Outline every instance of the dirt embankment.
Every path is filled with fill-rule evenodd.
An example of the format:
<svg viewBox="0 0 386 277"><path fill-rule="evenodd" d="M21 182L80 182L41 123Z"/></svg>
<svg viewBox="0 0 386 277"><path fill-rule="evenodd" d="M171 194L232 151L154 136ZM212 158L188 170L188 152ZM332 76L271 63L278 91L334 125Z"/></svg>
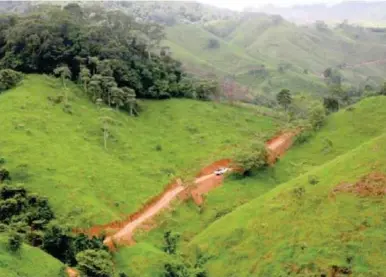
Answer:
<svg viewBox="0 0 386 277"><path fill-rule="evenodd" d="M133 234L136 229L144 226L144 224L150 220L161 211L169 206L172 201L176 199L184 200L192 198L197 205L201 205L204 200L204 195L217 187L221 186L224 177L215 175L213 172L220 167L230 167L231 163L231 159L223 159L212 164L202 169L198 174L193 184L185 187L180 179L167 186L164 192L150 200L142 209L130 216L126 220L113 222L108 224L95 226L87 230L75 230L78 232L84 232L91 236L95 236L104 233L108 235L104 242L110 249L114 249L116 244L122 244L129 245L134 243ZM293 139L297 132L287 132L279 135L268 141L266 145L269 152L269 163L274 164L278 157L282 156L285 152L293 144Z"/></svg>

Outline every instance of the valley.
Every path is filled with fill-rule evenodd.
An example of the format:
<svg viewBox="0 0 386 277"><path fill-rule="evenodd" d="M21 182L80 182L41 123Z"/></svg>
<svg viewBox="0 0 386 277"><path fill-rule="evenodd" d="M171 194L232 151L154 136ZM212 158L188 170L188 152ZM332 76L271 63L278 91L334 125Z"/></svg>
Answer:
<svg viewBox="0 0 386 277"><path fill-rule="evenodd" d="M281 9L265 7L266 14L253 9L242 11L229 10L196 2L134 1L76 2L0 2L0 277L11 277L289 277L385 277L386 183L386 134L385 29L381 26L355 23L373 16L375 21L382 19L382 11L373 9L383 4L362 2L363 14L349 10L358 5L350 2L331 6L329 16L324 5L318 6L319 13L310 6ZM314 13L324 19L301 23L288 15L295 11ZM342 14L350 15L350 21L341 18ZM344 13L340 10L343 5L350 12Z"/></svg>

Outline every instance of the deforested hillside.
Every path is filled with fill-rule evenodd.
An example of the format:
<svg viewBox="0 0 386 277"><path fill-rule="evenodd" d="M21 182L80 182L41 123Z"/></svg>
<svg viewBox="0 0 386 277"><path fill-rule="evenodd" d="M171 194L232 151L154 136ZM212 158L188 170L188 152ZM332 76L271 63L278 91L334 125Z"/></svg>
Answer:
<svg viewBox="0 0 386 277"><path fill-rule="evenodd" d="M386 169L384 164L385 148L382 143L386 135L381 135L351 151L289 182L278 187L269 193L240 208L216 222L193 240L190 247L197 247L208 256L207 267L209 276L233 276L236 272L238 276L303 276L307 274L326 276L384 276L385 259L384 246L378 241L384 236L385 225L383 215L385 213Z"/></svg>
<svg viewBox="0 0 386 277"><path fill-rule="evenodd" d="M26 187L48 197L57 212L68 222L78 227L96 223L103 223L118 219L135 211L150 198L160 192L175 177L193 174L203 165L219 158L226 152L228 147L235 147L252 137L257 133L274 131L278 125L277 120L258 114L252 110L214 103L190 100L144 101L140 104L143 110L139 117L131 117L126 113L97 106L89 101L78 87L71 86L68 95L71 112L63 111L63 104L55 104L55 99L62 90L61 82L50 77L31 75L26 78L21 86L0 95L0 107L3 117L0 127L1 137L0 157L5 159L14 181L25 183ZM109 136L105 137L107 127Z"/></svg>
<svg viewBox="0 0 386 277"><path fill-rule="evenodd" d="M384 276L385 256L378 238L384 236L384 212L386 185L385 149L382 142L385 138L384 129L377 121L369 122L370 111L381 110L377 103L385 99L370 99L331 118L318 135L302 145L294 147L278 164L273 174L278 182L283 181L276 188L216 221L189 243L189 249L199 248L199 253L205 253L208 276L232 276L237 272L238 276L302 276L306 274L332 276L339 274L349 274L353 276ZM260 174L246 181L243 186L258 186L268 177L262 178ZM364 116L356 117L355 112ZM231 186L233 181L226 185Z"/></svg>
<svg viewBox="0 0 386 277"><path fill-rule="evenodd" d="M296 140L294 145L276 165L256 172L246 178L231 176L225 179L224 185L210 192L205 198L205 203L199 208L192 202L179 206L176 210L169 213L165 213L158 218L158 228L149 232L138 232L136 238L141 242L151 242L162 249L164 243L163 234L168 231L172 231L180 236L180 249L184 249L190 244L194 244L188 251L193 252L195 245L199 245L201 250L195 253L202 253L204 259L209 258L208 263L210 269L212 259L224 269L214 268L208 276L216 276L220 273L226 276L231 276L236 270L241 271L241 275L249 276L249 271L241 266L254 262L266 254L260 252L251 246L248 251L249 255L233 261L229 260L223 263L216 258L222 259L228 255L227 241L231 241L235 238L225 237L223 242L221 232L224 228L229 231L241 229L248 225L248 221L243 222L244 218L251 220L264 220L256 215L261 207L257 205L266 194L270 195L276 191L280 191L284 184L291 183L295 187L305 187L306 191L317 188L324 177L326 186L331 178L337 179L330 186L360 178L371 172L384 172L383 158L376 158L378 148L371 141L375 140L379 143L386 129L382 122L386 119L386 114L383 108L386 102L386 97L373 97L364 100L349 108L329 116L324 126L312 136L302 135ZM253 207L254 211L239 215L238 225L228 225L224 220L228 214L237 213L249 200L257 204ZM137 252L144 246L141 244L132 249L125 250L122 255L139 258ZM368 144L375 148L368 154L362 168L362 158L359 153L365 154L371 146L366 146L366 150L353 150ZM201 248L202 244L210 249L211 241L221 240L220 244L215 244L213 250L219 252L211 252L206 256L206 248ZM331 188L320 186L318 192L329 194ZM201 231L208 237L199 244L193 243L202 236ZM265 214L263 218L269 222L269 218L275 215L276 209L269 215ZM151 269L139 264L135 267L146 272ZM345 173L335 173L334 169L337 164ZM287 233L283 238L282 244L290 244L284 239L290 237ZM263 273L273 276L280 276L278 272L267 273ZM346 156L349 161L346 169L345 162L341 161ZM210 236L214 229L219 238ZM274 202L281 203L281 193ZM235 264L235 269L230 268L224 264ZM307 232L307 225L303 226L301 231ZM293 214L285 214L285 218L291 218ZM251 231L250 236L255 238L256 234ZM314 208L309 208L310 217ZM251 276L265 276L257 273ZM239 239L243 244L243 235ZM157 260L163 255L156 255ZM314 173L319 170L324 173ZM311 195L309 201L314 201ZM277 260L272 258L271 263ZM308 221L311 226L313 221ZM345 220L351 220L348 216Z"/></svg>

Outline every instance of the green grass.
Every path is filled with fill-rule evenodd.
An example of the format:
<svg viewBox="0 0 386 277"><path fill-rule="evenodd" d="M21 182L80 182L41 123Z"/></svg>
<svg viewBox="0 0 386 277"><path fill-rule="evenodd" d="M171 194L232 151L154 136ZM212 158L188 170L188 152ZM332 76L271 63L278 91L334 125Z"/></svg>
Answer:
<svg viewBox="0 0 386 277"><path fill-rule="evenodd" d="M63 104L53 104L47 97L55 97L62 89L59 81L48 77L31 75L18 87L0 95L0 109L4 120L0 125L0 145L0 156L7 160L6 166L10 171L14 181L23 183L29 190L47 196L58 216L74 226L87 226L116 220L137 210L147 200L160 192L176 176L191 177L204 165L227 156L229 149L242 145L258 134L274 132L278 127L278 121L259 114L251 109L247 109L209 102L202 102L190 100L148 101L140 102L144 110L139 117L131 117L126 114L112 110L100 109L83 96L77 87L70 85L69 95L73 113L69 114L62 111ZM113 122L110 127L111 136L108 140L107 150L104 149L101 116L109 116Z"/></svg>
<svg viewBox="0 0 386 277"><path fill-rule="evenodd" d="M18 252L12 254L7 247L7 236L1 233L0 238L0 276L5 277L53 277L60 277L61 270L64 265L59 261L37 248L24 244Z"/></svg>
<svg viewBox="0 0 386 277"><path fill-rule="evenodd" d="M284 184L289 182L295 186L306 186L308 196L308 175L316 175L318 179L336 178L330 185L335 185L343 181L351 181L367 172L371 169L378 170L375 166L379 164L379 170L383 170L383 158L376 159L376 150L368 153L373 156L373 162L364 163L364 167L356 169L350 177L350 170L347 169L347 175L337 176L332 169L336 166L329 166L327 170L323 166L330 163L335 165L339 160L348 155L355 156L356 163L351 166L355 167L361 164L362 156L367 150L362 150L358 152L350 152L354 149L381 135L386 131L383 123L386 119L386 112L384 108L386 104L386 97L375 97L366 99L347 110L343 110L329 117L324 127L304 144L294 146L276 165L263 171L257 172L250 178L240 179L233 177L227 178L224 185L208 194L204 206L200 209L191 202L179 205L169 213L163 213L158 219L159 227L149 232L137 233L136 238L140 241L145 241L159 247L163 246L163 232L173 230L181 234L181 244L183 249L195 236L202 237L201 232L209 227L209 231L203 231L206 235L214 229L218 229L219 234L226 224L223 218L227 218L227 214L238 213L238 207L250 202L259 203L261 201L252 199L265 199L265 193L271 195L271 191L280 191ZM240 270L241 264L260 258L258 254L255 259L244 258L249 261L238 260L233 262L227 260L226 262L235 266L234 273ZM227 275L216 268L210 276L234 276L227 271ZM216 244L217 249L223 247L224 256L228 256L225 241L224 246ZM224 261L218 261L218 267L229 268ZM253 214L249 209L251 220L259 210L255 206ZM268 220L271 216L275 216L274 210L270 215L264 214L263 218ZM240 229L244 226L230 225L229 229ZM265 272L265 274L255 276L280 276L278 275L271 275ZM238 222L242 221L248 214L243 214ZM201 247L204 243L204 238L198 243ZM281 259L273 259L268 262L279 261ZM210 246L212 238L206 241ZM345 165L339 163L343 171ZM223 225L219 226L217 222L223 222ZM324 174L317 173L320 169ZM242 248L236 249L243 253ZM314 224L311 219L308 224ZM244 272L242 276L249 276ZM326 140L332 141L329 145ZM366 160L371 160L371 155ZM382 139L376 139L378 143ZM372 143L368 147L374 147ZM280 203L281 199L275 201Z"/></svg>
<svg viewBox="0 0 386 277"><path fill-rule="evenodd" d="M164 271L164 265L170 258L167 254L153 246L149 244L143 243L139 243L131 247L122 248L114 254L114 260L116 268L117 273L122 272L126 273L129 276L135 276L148 277L161 276Z"/></svg>
<svg viewBox="0 0 386 277"><path fill-rule="evenodd" d="M366 174L373 171L386 173L386 148L384 143L386 135L382 135L363 144L357 148L281 186L245 205L214 223L191 242L190 247L199 247L209 258L207 265L209 276L248 276L302 276L328 274L333 266L348 267L353 272L353 276L385 276L386 256L384 250L384 238L386 234L386 222L384 218L386 199L382 197L360 197L350 194L338 194L335 198L331 197L331 192L335 186L343 182L354 182ZM315 185L308 184L308 175L317 176L319 183ZM305 190L304 196L296 197L294 190L301 187Z"/></svg>
<svg viewBox="0 0 386 277"><path fill-rule="evenodd" d="M248 86L258 93L267 92L275 95L281 88L288 88L294 92L307 92L322 95L328 90L325 83L320 77L321 73L328 67L338 68L341 64L351 65L373 60L384 59L385 43L383 34L352 27L339 28L326 30L319 29L314 26L298 26L276 17L261 14L213 21L202 24L179 24L167 28L166 35L166 44L171 47L172 55L184 62L187 68L194 68L193 72L208 73L217 73L220 77L233 75L236 81ZM346 68L341 70L344 77L343 82L348 85L363 86L367 84L375 85L369 81L368 77L384 79L385 65L375 64L353 68ZM252 69L260 68L263 64L269 74L263 79L247 74ZM220 47L216 49L207 49L208 39L217 39L220 43ZM283 73L277 72L280 64L286 64L292 66ZM303 74L304 70L308 70L308 74Z"/></svg>

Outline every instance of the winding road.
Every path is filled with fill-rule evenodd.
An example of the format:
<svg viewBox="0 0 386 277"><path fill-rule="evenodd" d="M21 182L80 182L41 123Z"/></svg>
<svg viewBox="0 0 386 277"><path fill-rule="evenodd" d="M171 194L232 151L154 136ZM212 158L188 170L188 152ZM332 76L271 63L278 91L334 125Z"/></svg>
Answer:
<svg viewBox="0 0 386 277"><path fill-rule="evenodd" d="M164 209L170 206L170 203L177 198L184 199L191 197L197 205L201 205L204 200L203 196L212 190L222 185L223 181L223 175L218 176L213 173L214 169L221 167L229 167L232 162L228 159L215 162L202 170L200 174L195 180L193 186L184 186L180 180L168 188L160 197L138 213L137 213L135 217L122 224L123 227L119 229L116 233L106 237L104 242L110 249L114 249L116 245L130 245L134 244L133 235L134 231L153 218ZM279 156L283 155L288 148L292 145L293 138L296 134L296 132L286 132L275 137L267 142L266 146L270 154L269 157L269 161L272 165ZM116 223L112 223L113 230ZM107 229L109 225L104 226Z"/></svg>

